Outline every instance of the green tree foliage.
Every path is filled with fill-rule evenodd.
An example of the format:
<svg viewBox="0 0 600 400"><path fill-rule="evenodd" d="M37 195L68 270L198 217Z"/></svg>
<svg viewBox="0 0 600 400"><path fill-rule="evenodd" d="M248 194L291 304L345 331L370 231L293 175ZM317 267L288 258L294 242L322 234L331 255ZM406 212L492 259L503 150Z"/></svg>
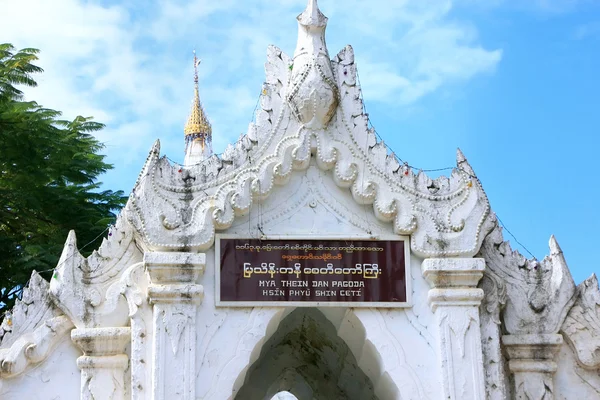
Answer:
<svg viewBox="0 0 600 400"><path fill-rule="evenodd" d="M43 72L41 68L33 64L37 59L38 50L29 48L18 51L10 44L0 44L0 309L11 307L34 269L45 272L45 277L50 278L52 269L56 266L69 230L75 229L80 245L88 244L84 256L98 246L106 229L115 219L115 213L124 203L126 199L121 191L99 190L101 183L97 181L98 176L113 167L104 162L104 156L97 153L104 147L91 134L103 128L102 124L80 116L71 121L60 119L61 112L45 108L33 101L25 101L20 87L37 86L32 74Z"/></svg>

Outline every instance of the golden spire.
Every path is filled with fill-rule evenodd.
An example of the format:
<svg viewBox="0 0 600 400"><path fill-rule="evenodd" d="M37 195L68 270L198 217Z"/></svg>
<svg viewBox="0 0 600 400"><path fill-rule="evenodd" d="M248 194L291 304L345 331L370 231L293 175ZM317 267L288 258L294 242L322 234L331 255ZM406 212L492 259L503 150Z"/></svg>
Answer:
<svg viewBox="0 0 600 400"><path fill-rule="evenodd" d="M197 58L195 50L194 53L194 97L190 114L184 128L184 132L186 137L186 141L189 139L193 140L196 139L200 140L203 144L207 141L210 141L212 133L212 129L210 123L207 118L202 107L199 96L198 83L198 66L201 61Z"/></svg>

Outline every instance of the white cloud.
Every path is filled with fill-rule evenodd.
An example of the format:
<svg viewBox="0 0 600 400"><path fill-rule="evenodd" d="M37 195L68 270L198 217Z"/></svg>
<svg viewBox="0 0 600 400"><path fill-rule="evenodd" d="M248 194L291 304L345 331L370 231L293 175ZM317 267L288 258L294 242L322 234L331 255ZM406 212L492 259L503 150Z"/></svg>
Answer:
<svg viewBox="0 0 600 400"><path fill-rule="evenodd" d="M181 159L183 150L183 127L192 95L191 74L191 51L195 46L203 61L200 72L202 100L213 125L215 150L221 150L246 130L264 77L263 68L267 44L276 44L289 54L293 53L296 37L295 17L303 8L306 0L258 1L228 0L209 2L203 0L155 1L126 0L109 7L95 1L69 0L23 0L5 3L0 18L0 37L18 47L36 47L42 50L40 64L46 71L37 78L41 86L25 93L46 106L65 111L65 116L92 115L109 126L98 137L107 143L109 158L119 172L126 166L139 168L154 138L161 138L163 150L176 159ZM454 19L451 0L402 0L391 2L384 0L349 0L344 2L322 1L321 8L329 17L328 40L331 57L348 42L355 47L366 100L408 105L446 85L462 82L494 69L503 55L500 50L489 50L479 43L476 30L471 23ZM116 183L127 189L136 177L132 172L130 181Z"/></svg>
<svg viewBox="0 0 600 400"><path fill-rule="evenodd" d="M379 46L365 46L362 53L357 54L362 81L367 101L397 102L407 106L444 85L467 80L479 74L493 71L502 58L502 50L487 50L477 43L477 31L471 24L454 20L451 15L452 9L452 1L423 0L391 3L387 8L385 0L366 3L360 2L358 14L363 16L362 21L356 25L362 35L367 35L366 40L371 40ZM348 14L355 11L354 7L348 7L344 12L344 19L357 18ZM375 26L376 32L372 32Z"/></svg>

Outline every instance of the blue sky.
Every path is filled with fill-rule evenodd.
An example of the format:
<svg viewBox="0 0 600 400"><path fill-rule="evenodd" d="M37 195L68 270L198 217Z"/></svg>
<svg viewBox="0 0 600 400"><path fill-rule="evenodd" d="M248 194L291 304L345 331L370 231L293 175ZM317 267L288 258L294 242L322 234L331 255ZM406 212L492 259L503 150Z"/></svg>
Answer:
<svg viewBox="0 0 600 400"><path fill-rule="evenodd" d="M405 160L425 170L455 165L455 149L460 146L482 181L493 208L512 233L539 259L548 253L549 235L556 234L577 284L599 268L591 253L600 241L597 172L600 120L600 0L319 0L320 9L329 17L327 41L331 58L348 43L354 47L367 110L380 136ZM47 107L63 110L66 116L91 115L108 126L99 136L115 169L101 178L107 188L130 191L152 142L160 137L163 153L176 160L183 160L183 127L192 99L192 48L203 58L200 74L201 99L213 125L214 146L217 153L247 130L264 78L263 68L267 44L275 44L291 56L294 50L297 30L295 16L303 10L306 0L169 0L112 0L108 1L56 0L0 0L0 42L10 42L19 47L36 47L42 50L40 64L46 72L38 77L39 87L25 93ZM505 232L513 247L527 253Z"/></svg>

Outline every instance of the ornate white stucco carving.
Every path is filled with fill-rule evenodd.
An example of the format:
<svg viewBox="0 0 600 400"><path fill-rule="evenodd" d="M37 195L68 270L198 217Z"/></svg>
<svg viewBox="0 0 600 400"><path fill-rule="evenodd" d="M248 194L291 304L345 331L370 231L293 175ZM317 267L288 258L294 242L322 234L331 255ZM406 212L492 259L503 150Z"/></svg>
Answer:
<svg viewBox="0 0 600 400"><path fill-rule="evenodd" d="M292 72L286 98L296 119L309 129L324 129L332 118L339 101L339 91L335 81L325 39L325 31L327 23L327 19L318 8L317 0L310 0L305 11L298 16L298 41L291 67Z"/></svg>
<svg viewBox="0 0 600 400"><path fill-rule="evenodd" d="M38 273L33 271L28 287L24 289L22 298L16 301L15 306L6 316L0 329L3 335L0 344L0 378L11 378L23 373L30 367L43 361L64 337L73 326L72 322L53 305L48 295L48 284Z"/></svg>
<svg viewBox="0 0 600 400"><path fill-rule="evenodd" d="M570 310L562 326L561 330L575 354L581 366L587 369L600 369L600 292L597 278L595 274L577 286L576 299L574 305Z"/></svg>
<svg viewBox="0 0 600 400"><path fill-rule="evenodd" d="M444 399L485 399L482 344L479 316L479 308L483 295L483 291L476 287L485 269L484 259L470 259L450 258L448 259L427 259L423 261L422 269L423 275L432 287L429 292L429 303L436 316L439 328L440 357L444 391Z"/></svg>
<svg viewBox="0 0 600 400"><path fill-rule="evenodd" d="M50 375L45 369L61 363L74 363L78 350L64 337L75 326L71 337L85 354L76 361L81 371L80 398L189 399L217 400L234 399L264 346L291 308L224 308L215 306L213 242L217 230L242 237L294 234L310 237L315 234L376 238L391 233L410 235L413 308L400 310L348 309L321 309L345 342L380 400L453 398L502 400L509 398L550 399L600 395L600 290L594 276L575 289L559 246L552 237L550 256L542 261L527 260L505 243L480 183L463 154L458 150L456 167L449 177L432 178L403 166L369 128L361 97L353 49L348 45L330 61L324 38L326 19L312 0L300 16L298 45L293 60L275 46L269 46L256 122L219 157L215 156L188 168L173 167L160 154L159 142L154 144L120 219L98 251L86 259L78 251L74 232L70 234L50 286L35 274L23 297L0 329L0 397L26 392L25 398ZM54 392L64 382L72 384L73 379L63 377L53 384ZM513 374L513 389L507 385L509 372Z"/></svg>
<svg viewBox="0 0 600 400"><path fill-rule="evenodd" d="M62 314L52 303L48 295L48 283L35 271L32 272L28 286L24 288L22 298L16 300L15 305L11 311L7 313L6 317L0 327L0 347L4 348L10 346L21 335L33 330L44 321Z"/></svg>
<svg viewBox="0 0 600 400"><path fill-rule="evenodd" d="M142 236L147 247L154 250L205 250L212 247L215 231L231 227L235 217L248 213L255 199L263 199L271 194L275 185L285 185L294 171L307 169L313 156L320 170L329 172L339 187L349 188L357 204L371 205L378 220L393 223L394 233L411 234L411 250L422 256L472 256L476 254L484 237L492 226L487 198L473 171L459 150L456 168L449 178L443 177L433 180L421 172L417 174L401 166L393 155L389 154L383 142L377 142L374 132L368 129L356 80L356 70L352 48L347 46L332 62L334 76L341 91L341 101L334 118L325 130L309 130L290 117L289 108L282 101L286 93L284 82L289 81L289 68L285 68L287 57L272 46L268 52L267 77L256 124L250 126L249 133L228 149L219 162L209 160L206 164L182 170L172 167L166 158L160 158L158 142L152 148L144 169L125 210L128 219Z"/></svg>
<svg viewBox="0 0 600 400"><path fill-rule="evenodd" d="M485 256L490 275L495 276L506 286L507 296L502 320L507 332L513 334L554 333L558 332L574 299L575 285L569 271L560 248L554 237L550 239L550 255L540 262L536 260L528 260L517 252L512 250L508 242L504 242L499 228L495 228L491 234L485 239L482 252Z"/></svg>
<svg viewBox="0 0 600 400"><path fill-rule="evenodd" d="M141 261L141 253L135 243L135 232L126 220L118 218L115 226L111 228L99 249L86 259L79 253L74 231L70 232L60 259L49 287L49 292L57 306L69 317L69 324L73 324L78 328L72 332L72 339L85 354L76 360L81 373L81 399L108 398L106 399L122 399L129 394L129 381L124 374L129 365L129 359L125 352L130 342L129 313L128 303L135 302L131 295L127 300L124 294L129 294L127 282L121 280L123 272L130 266Z"/></svg>
<svg viewBox="0 0 600 400"><path fill-rule="evenodd" d="M89 327L120 327L129 325L128 307L125 298L121 293L122 284L119 280L124 270L132 264L141 261L141 254L134 241L134 231L126 220L119 217L114 227L110 230L108 238L103 240L103 244L86 259L78 252L75 231L70 232L61 256L50 284L50 293L56 303L78 328Z"/></svg>
<svg viewBox="0 0 600 400"><path fill-rule="evenodd" d="M125 371L129 365L126 349L131 340L130 328L114 328L92 328L74 329L71 333L72 340L85 353L76 360L81 372L81 391L80 396L81 400L94 400L98 399L125 400L129 391L125 384Z"/></svg>
<svg viewBox="0 0 600 400"><path fill-rule="evenodd" d="M555 357L562 343L562 337L558 333L574 300L575 286L558 243L553 236L550 240L550 255L540 262L534 259L528 260L517 252L512 250L507 242L503 241L500 228L496 227L484 241L481 251L486 260L488 268L486 272L490 282L487 302L487 311L492 315L500 314L504 331L510 333L501 338L509 359L508 365L510 372L514 375L512 392L517 398L550 399L554 397L553 378L557 368ZM503 386L502 368L494 368L486 379ZM490 345L489 358L498 351L495 345ZM496 332L489 324L485 330L495 336Z"/></svg>
<svg viewBox="0 0 600 400"><path fill-rule="evenodd" d="M583 368L571 346L567 343L569 339L565 339L558 354L555 358L557 361L557 370L554 376L554 394L557 399L594 399L600 397L600 369Z"/></svg>
<svg viewBox="0 0 600 400"><path fill-rule="evenodd" d="M430 367L436 363L435 337L437 328L427 302L428 285L421 276L419 260L412 260L412 285L415 304L412 309L375 311L369 310L349 310L340 317L331 318L328 308L321 309L338 328L338 334L349 345L361 368L374 384L379 399L393 399L399 396L404 399L435 399L442 395L438 385L427 385L428 380L437 378L437 372ZM368 236L370 231L375 235L383 233L390 229L390 225L378 221L368 207L356 204L350 193L337 186L326 173L322 172L316 165L311 165L304 174L293 175L285 187L275 188L271 196L253 208L252 212L240 218L224 234L245 237L260 233L255 226L261 222L263 232L267 235L297 234L309 237L316 234L328 236L341 232L351 236ZM244 321L248 320L244 337L239 340L244 346L239 358L227 358L220 362L228 367L224 370L213 370L209 376L205 366L201 376L204 381L210 381L210 376L219 376L219 382L205 399L219 399L228 395L228 377L254 362L252 355L259 354L263 340L258 341L260 347L247 347L249 343L264 336L266 341L270 336L270 327L282 317L262 317L263 313L277 312L277 309L254 309ZM218 308L218 317L210 311L211 293L206 293L206 299L201 308L206 314L206 324L219 331L230 330L234 320L242 318L241 310ZM204 364L216 365L215 351L208 349ZM206 276L204 281L209 281L212 277ZM207 264L207 274L212 269ZM226 357L221 350L219 356Z"/></svg>
<svg viewBox="0 0 600 400"><path fill-rule="evenodd" d="M479 286L484 290L484 298L480 307L480 313L482 344L483 351L486 395L486 399L491 400L505 400L508 396L509 391L508 378L505 362L501 347L501 341L502 331L500 314L503 307L506 303L507 294L505 284L488 270L484 274ZM481 253L477 256L484 257Z"/></svg>
<svg viewBox="0 0 600 400"><path fill-rule="evenodd" d="M415 365L411 361L414 354L398 336L393 333L392 322L393 318L400 318L401 311L395 310L356 310L348 312L339 330L339 334L349 343L355 343L358 335L350 330L350 326L364 326L364 338L358 342L360 347L355 353L361 367L373 383L377 394L380 398L425 399L432 399L436 397L427 386L422 374L418 373ZM374 360L372 356L378 356L379 360ZM415 340L415 346L419 346Z"/></svg>
<svg viewBox="0 0 600 400"><path fill-rule="evenodd" d="M151 395L149 377L152 374L146 372L151 368L149 362L152 358L150 346L148 344L148 336L151 332L147 327L147 322L149 323L152 319L152 315L149 304L146 300L146 293L148 292L149 280L148 274L146 274L144 263L140 262L132 265L123 273L120 280L121 284L121 292L127 300L129 307L129 311L131 335L130 361L131 379L131 400L145 400Z"/></svg>
<svg viewBox="0 0 600 400"><path fill-rule="evenodd" d="M0 349L0 377L5 378L12 377L26 371L30 364L36 364L44 360L50 353L63 337L73 326L70 320L64 316L59 316L50 319L43 322L43 324L30 333L22 334L8 349Z"/></svg>
<svg viewBox="0 0 600 400"><path fill-rule="evenodd" d="M438 398L436 396L430 397L431 388L427 388L424 376L417 373L412 362L415 353L412 348L405 348L390 325L394 319L402 318L403 310L379 310L359 309L346 311L340 321L330 320L337 326L338 334L348 344L362 370L371 380L377 396L382 399L393 399L397 398L417 400ZM199 398L210 399L234 398L244 381L245 373L258 357L264 344L277 329L280 322L290 310L271 308L255 308L247 315L245 328L234 344L234 357L219 361L223 369L213 370L213 386L206 388L207 394ZM241 310L223 310L232 314L228 318L240 317ZM217 329L224 329L222 318ZM428 368L428 377L432 378L432 370ZM236 385L230 387L234 380Z"/></svg>
<svg viewBox="0 0 600 400"><path fill-rule="evenodd" d="M195 400L196 358L196 313L203 296L203 287L195 283L204 271L206 259L204 254L147 252L144 256L144 263L149 274L151 283L148 287L148 298L153 307L153 355L152 366L153 370L151 398L157 400L168 398L176 398L186 400ZM178 365L184 368L173 368Z"/></svg>
<svg viewBox="0 0 600 400"><path fill-rule="evenodd" d="M518 399L543 400L550 400L554 399L553 376L557 369L557 365L554 359L563 341L562 336L557 334L537 334L533 335L504 335L502 341L506 348L509 360L509 368L514 376L514 396Z"/></svg>
<svg viewBox="0 0 600 400"><path fill-rule="evenodd" d="M199 399L214 400L225 398L235 398L237 392L244 382L246 372L259 355L261 347L276 329L286 310L280 308L256 308L245 310L222 310L215 318L209 329L205 330L202 338L201 359L203 364L218 364L211 368L202 368L200 377L215 383L209 387L204 387L199 395ZM219 351L211 342L214 338L210 334L213 329L222 330L232 326L237 327L241 319L244 329L235 336L235 340L227 350Z"/></svg>

